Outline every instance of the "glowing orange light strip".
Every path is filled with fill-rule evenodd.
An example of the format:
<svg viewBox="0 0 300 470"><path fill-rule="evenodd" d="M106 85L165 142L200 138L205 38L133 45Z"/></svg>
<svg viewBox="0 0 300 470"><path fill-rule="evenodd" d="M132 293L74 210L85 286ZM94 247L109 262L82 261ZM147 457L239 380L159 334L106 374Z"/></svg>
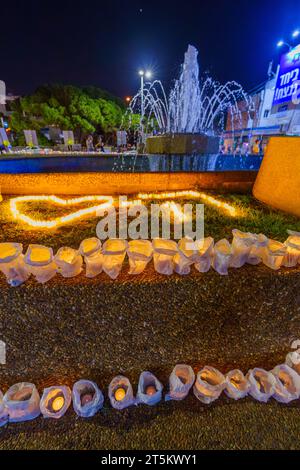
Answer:
<svg viewBox="0 0 300 470"><path fill-rule="evenodd" d="M182 222L187 220L187 217L177 205L174 201L168 201L163 204L163 207L165 207L171 210L173 213L174 218L179 222Z"/></svg>
<svg viewBox="0 0 300 470"><path fill-rule="evenodd" d="M85 216L93 214L97 215L97 211L109 208L113 206L113 198L109 196L85 196L66 200L55 196L20 196L10 200L10 209L15 219L20 220L33 227L51 229L79 219ZM79 210L70 214L50 220L36 220L22 213L18 208L18 204L24 202L49 202L63 206L67 206L79 204L84 202L103 201L107 201L94 206Z"/></svg>
<svg viewBox="0 0 300 470"><path fill-rule="evenodd" d="M200 198L212 205L214 205L219 208L223 209L228 212L230 216L235 217L238 215L238 212L236 208L225 202L220 201L216 199L213 197L201 192L200 194Z"/></svg>
<svg viewBox="0 0 300 470"><path fill-rule="evenodd" d="M152 193L140 193L136 196L140 199L145 200L155 200L170 199L184 197L200 198L200 194L198 191L188 190L183 190L181 191L166 192Z"/></svg>
<svg viewBox="0 0 300 470"><path fill-rule="evenodd" d="M168 192L156 193L139 193L138 198L145 200L156 200L171 199L185 197L198 198L202 199L210 204L215 206L228 212L230 216L235 217L238 215L238 211L236 208L225 202L223 202L203 192L196 191L190 190L185 190L181 191Z"/></svg>

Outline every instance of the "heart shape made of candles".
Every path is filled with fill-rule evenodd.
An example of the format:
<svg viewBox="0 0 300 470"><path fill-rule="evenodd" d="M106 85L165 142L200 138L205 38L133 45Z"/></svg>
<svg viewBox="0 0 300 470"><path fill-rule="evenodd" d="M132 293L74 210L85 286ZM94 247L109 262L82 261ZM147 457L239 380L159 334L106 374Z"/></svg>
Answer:
<svg viewBox="0 0 300 470"><path fill-rule="evenodd" d="M89 215L97 215L97 211L108 209L113 206L114 200L112 196L85 196L69 199L63 199L53 195L39 195L35 196L22 196L10 199L10 209L14 218L23 222L33 227L52 229L74 221ZM18 207L19 204L26 202L43 202L55 204L61 206L71 206L80 204L86 202L98 202L98 204L93 206L78 210L69 214L49 220L36 220L20 211Z"/></svg>

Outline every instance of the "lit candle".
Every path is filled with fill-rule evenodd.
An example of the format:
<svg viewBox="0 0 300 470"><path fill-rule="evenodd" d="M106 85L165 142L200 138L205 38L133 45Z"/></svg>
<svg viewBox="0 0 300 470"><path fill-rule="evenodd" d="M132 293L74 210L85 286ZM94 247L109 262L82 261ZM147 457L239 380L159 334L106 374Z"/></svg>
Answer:
<svg viewBox="0 0 300 470"><path fill-rule="evenodd" d="M89 403L93 400L93 398L92 394L86 394L81 397L81 405L84 406Z"/></svg>
<svg viewBox="0 0 300 470"><path fill-rule="evenodd" d="M241 386L242 382L238 377L232 377L230 380L231 383L234 387L239 388Z"/></svg>
<svg viewBox="0 0 300 470"><path fill-rule="evenodd" d="M52 403L52 409L55 413L56 412L60 411L63 407L65 402L64 397L60 396L59 396L55 398Z"/></svg>
<svg viewBox="0 0 300 470"><path fill-rule="evenodd" d="M125 388L118 388L115 392L115 398L117 401L121 401L125 398L126 394L125 390L123 389Z"/></svg>
<svg viewBox="0 0 300 470"><path fill-rule="evenodd" d="M146 394L150 396L156 395L155 394L157 391L155 387L156 386L151 385L147 387L146 390Z"/></svg>

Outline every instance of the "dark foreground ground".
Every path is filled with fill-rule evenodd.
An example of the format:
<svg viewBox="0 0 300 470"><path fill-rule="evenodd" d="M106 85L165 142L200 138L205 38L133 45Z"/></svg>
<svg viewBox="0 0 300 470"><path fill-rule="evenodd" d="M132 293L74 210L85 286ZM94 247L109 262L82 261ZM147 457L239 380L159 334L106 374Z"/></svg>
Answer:
<svg viewBox="0 0 300 470"><path fill-rule="evenodd" d="M110 407L107 398L107 390L110 380L119 373L128 375L136 391L139 373L144 370L152 370L166 387L169 373L177 362L187 362L197 370L206 363L215 366L225 373L236 366L244 371L256 366L271 368L283 361L292 341L300 337L300 270L285 270L275 273L262 266L256 267L249 266L231 271L229 277L222 277L212 271L204 275L195 272L189 277L174 276L167 278L155 274L151 264L142 276L128 277L126 267L117 281L110 281L104 274L91 281L82 276L69 280L57 277L42 287L31 280L19 288L11 289L0 279L0 336L7 344L7 366L0 366L0 387L4 392L9 385L24 380L35 382L41 392L45 386L57 384L73 384L78 378L88 378L96 381L105 393L106 399L104 410L89 421L77 417L71 408L65 417L57 421L40 418L32 422L10 425L0 430L0 449L250 449L300 449L300 402L295 402L288 406L279 405L273 399L267 404L260 404L249 398L236 403L224 397L210 406L203 406L192 394L183 402L163 403L153 408L137 407L118 412Z"/></svg>

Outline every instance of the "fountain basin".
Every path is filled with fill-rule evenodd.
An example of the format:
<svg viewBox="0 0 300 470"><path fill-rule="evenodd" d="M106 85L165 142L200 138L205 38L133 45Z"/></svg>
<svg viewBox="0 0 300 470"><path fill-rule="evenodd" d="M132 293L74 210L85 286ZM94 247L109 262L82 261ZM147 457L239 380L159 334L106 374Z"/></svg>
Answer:
<svg viewBox="0 0 300 470"><path fill-rule="evenodd" d="M12 156L0 158L0 185L2 194L58 194L79 195L135 194L139 192L145 192L193 189L197 187L204 189L245 192L251 190L263 157L257 156L209 155L110 155L76 156L72 155L56 156L52 154L47 156Z"/></svg>
<svg viewBox="0 0 300 470"><path fill-rule="evenodd" d="M220 140L219 137L209 136L203 133L197 134L186 133L182 134L167 134L148 137L146 141L146 153L151 154L168 154L166 155L175 154L180 155L189 154L206 155L218 153Z"/></svg>

